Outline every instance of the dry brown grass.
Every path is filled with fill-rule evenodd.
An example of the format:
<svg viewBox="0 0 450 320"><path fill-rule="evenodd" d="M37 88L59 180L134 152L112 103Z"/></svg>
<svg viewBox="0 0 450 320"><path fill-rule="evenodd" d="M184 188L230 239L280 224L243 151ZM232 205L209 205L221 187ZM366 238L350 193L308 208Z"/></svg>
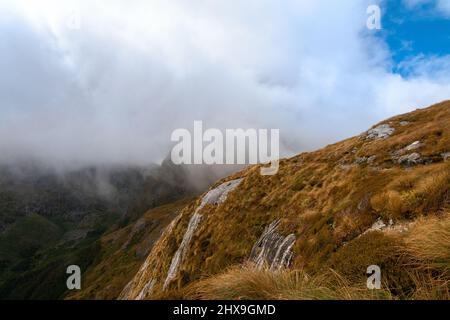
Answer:
<svg viewBox="0 0 450 320"><path fill-rule="evenodd" d="M404 239L405 247L405 253L413 265L420 269L430 269L440 271L447 274L450 273L450 214L441 215L443 216L423 218L417 220Z"/></svg>
<svg viewBox="0 0 450 320"><path fill-rule="evenodd" d="M373 208L386 218L393 218L397 219L402 217L405 212L405 206L401 196L399 192L393 190L389 190L376 195L371 199L371 204Z"/></svg>
<svg viewBox="0 0 450 320"><path fill-rule="evenodd" d="M439 208L449 192L450 186L450 165L447 164L445 170L431 175L422 180L418 185L414 192L417 198L422 202L417 204L422 207L422 210L425 212Z"/></svg>
<svg viewBox="0 0 450 320"><path fill-rule="evenodd" d="M414 284L414 291L406 298L416 300L450 300L450 289L449 291L450 282L449 278L444 276L438 276L434 275L430 272L421 272L417 271L410 274L411 279Z"/></svg>
<svg viewBox="0 0 450 320"><path fill-rule="evenodd" d="M151 299L197 299L220 300L314 300L318 299L335 300L390 299L407 299L450 300L450 213L439 216L425 217L419 219L412 225L407 233L386 235L378 231L369 233L344 247L332 257L330 266L341 270L325 269L313 275L308 274L302 270L292 270L286 269L276 272L265 269L258 270L251 264L233 266L220 274L202 279L182 288L156 293ZM379 264L382 269L383 285L382 290L367 290L364 273L355 276L369 264Z"/></svg>
<svg viewBox="0 0 450 320"><path fill-rule="evenodd" d="M410 279L414 289L401 295L392 293L394 288L389 288L387 284L383 284L383 288L379 290L367 290L364 282L352 282L332 270L316 275L310 276L300 270L283 270L275 272L266 269L257 270L249 266L236 266L230 268L220 275L209 277L193 283L186 287L157 293L150 299L183 300L393 300L397 299L444 300L450 300L449 283L448 277L438 277L432 273L410 272Z"/></svg>
<svg viewBox="0 0 450 320"><path fill-rule="evenodd" d="M237 266L230 268L224 273L220 275L202 280L190 286L186 292L186 297L190 299L210 299L214 300L218 299L233 300L271 300L275 299L284 300L332 300L393 299L388 290L367 290L364 285L358 286L352 286L347 280L331 270L316 276L310 276L303 272L298 270L284 270L277 272L273 272L267 269L257 270L250 265L244 266Z"/></svg>
<svg viewBox="0 0 450 320"><path fill-rule="evenodd" d="M432 166L420 168L413 171L406 172L398 179L396 179L386 186L383 191L372 196L370 202L373 209L383 217L388 219L390 218L397 219L418 217L443 210L448 203L450 194L450 164L446 163L442 163Z"/></svg>

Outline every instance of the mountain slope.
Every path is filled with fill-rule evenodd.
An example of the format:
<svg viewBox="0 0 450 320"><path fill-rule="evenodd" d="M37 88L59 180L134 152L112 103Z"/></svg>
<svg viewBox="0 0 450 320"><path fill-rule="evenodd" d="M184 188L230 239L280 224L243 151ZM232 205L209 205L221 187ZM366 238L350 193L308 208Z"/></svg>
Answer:
<svg viewBox="0 0 450 320"><path fill-rule="evenodd" d="M102 235L129 226L128 230L138 222L142 222L141 217L149 209L189 196L203 186L197 183L192 185L186 168L176 167L165 162L161 166L153 165L146 167L120 166L105 166L58 169L32 160L0 165L0 299L56 299L64 297L67 293L66 280L66 267L72 264L80 266L83 275L97 266L96 261L111 258L103 250L115 247L102 243ZM118 288L109 290L106 294L102 290L111 273L104 273L97 283L99 297L115 298L123 285L117 278ZM153 228L156 230L170 221L170 213L168 216L155 217ZM144 258L140 256L129 260L137 264ZM83 290L83 297L97 297ZM133 251L124 250L124 258ZM204 173L205 180L210 179L209 174ZM153 225L144 221L144 227ZM86 282L86 289L93 289ZM136 270L128 269L131 275ZM148 252L144 251L141 255L146 256Z"/></svg>
<svg viewBox="0 0 450 320"><path fill-rule="evenodd" d="M170 204L151 209L144 213L141 218L134 223L114 231L107 233L101 237L100 242L101 250L93 264L87 269L82 281L82 290L69 293L66 299L114 299L118 297L122 289L137 271L145 259L153 245L157 241L160 236L162 231L179 212L192 199L184 199Z"/></svg>
<svg viewBox="0 0 450 320"><path fill-rule="evenodd" d="M181 290L223 272L230 266L250 262L256 269L266 267L274 271L287 267L318 275L332 268L356 284L361 284L366 278L366 270L369 265L379 265L383 273L383 283L393 295L406 296L417 287L410 273L417 271L411 262L402 265L399 261L407 255L403 246L417 234L411 234L418 224L425 224L445 218L450 210L450 149L450 102L446 101L433 106L386 120L360 135L326 147L320 150L281 160L278 174L271 176L260 176L259 166L252 166L217 183L209 192L185 207L163 234L132 281L124 289L120 297L124 299L146 299ZM418 276L438 277L445 285L439 289L448 295L449 257L445 254L419 261L427 261L427 272L421 272ZM448 223L440 229L444 240L448 242ZM417 247L418 240L413 240L408 248ZM440 248L436 244L427 250Z"/></svg>

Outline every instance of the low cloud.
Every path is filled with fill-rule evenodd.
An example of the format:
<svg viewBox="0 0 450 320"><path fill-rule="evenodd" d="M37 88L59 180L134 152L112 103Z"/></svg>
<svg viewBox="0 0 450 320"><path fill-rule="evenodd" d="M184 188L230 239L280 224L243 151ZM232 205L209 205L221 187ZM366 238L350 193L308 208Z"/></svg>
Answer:
<svg viewBox="0 0 450 320"><path fill-rule="evenodd" d="M407 78L391 72L392 63L387 45L366 28L366 9L370 1L263 1L241 2L238 7L230 1L132 1L108 1L108 5L100 1L45 1L8 1L0 6L0 149L0 161L12 161L20 157L32 157L54 163L120 163L143 164L160 161L170 152L170 133L177 128L191 128L194 120L202 120L206 126L220 128L280 128L283 153L290 154L314 148L362 132L378 120L449 98L450 84L448 71L449 57L443 57L439 65L426 57L419 57L402 67L412 69Z"/></svg>

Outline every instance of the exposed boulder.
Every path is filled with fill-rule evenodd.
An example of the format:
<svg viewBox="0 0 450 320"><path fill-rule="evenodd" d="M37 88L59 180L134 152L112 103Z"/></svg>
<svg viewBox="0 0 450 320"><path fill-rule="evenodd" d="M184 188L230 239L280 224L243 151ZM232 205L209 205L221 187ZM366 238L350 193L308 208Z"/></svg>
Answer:
<svg viewBox="0 0 450 320"><path fill-rule="evenodd" d="M404 165L414 165L419 164L423 162L420 154L415 152L416 153L413 153L402 156L398 159L398 163Z"/></svg>
<svg viewBox="0 0 450 320"><path fill-rule="evenodd" d="M366 139L372 140L376 140L385 139L392 135L395 131L395 128L392 127L388 124L382 124L380 125L375 127L371 129L367 132Z"/></svg>
<svg viewBox="0 0 450 320"><path fill-rule="evenodd" d="M369 230L370 231L380 231L388 227L385 223L380 217L374 224L373 222L373 224ZM389 226L390 226L394 225L393 224L392 218L389 222Z"/></svg>
<svg viewBox="0 0 450 320"><path fill-rule="evenodd" d="M390 221L386 224L381 218L378 218L376 222L367 230L363 233L361 235L365 234L369 232L377 231L384 232L398 232L400 233L408 231L409 228L412 223L413 222L407 222L396 224L393 223L395 222L391 219L388 220Z"/></svg>
<svg viewBox="0 0 450 320"><path fill-rule="evenodd" d="M408 121L400 121L400 125L402 126L406 126L410 124L410 122Z"/></svg>
<svg viewBox="0 0 450 320"><path fill-rule="evenodd" d="M359 165L368 164L373 164L373 163L376 159L377 158L376 155L373 155L371 156L356 157L354 163L355 164Z"/></svg>
<svg viewBox="0 0 450 320"><path fill-rule="evenodd" d="M404 150L409 151L415 150L419 148L423 145L420 141L416 141L412 143L411 144L404 148Z"/></svg>

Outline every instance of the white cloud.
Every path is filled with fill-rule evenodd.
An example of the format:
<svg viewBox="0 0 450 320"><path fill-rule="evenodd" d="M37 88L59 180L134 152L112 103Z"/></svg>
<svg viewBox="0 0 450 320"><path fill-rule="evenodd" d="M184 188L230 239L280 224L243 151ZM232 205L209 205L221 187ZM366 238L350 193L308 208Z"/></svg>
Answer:
<svg viewBox="0 0 450 320"><path fill-rule="evenodd" d="M450 1L448 0L403 0L406 6L413 9L423 5L432 5L436 11L440 13L445 15L450 16Z"/></svg>
<svg viewBox="0 0 450 320"><path fill-rule="evenodd" d="M306 1L251 1L236 3L228 0L206 1L112 1L64 1L42 0L37 6L34 1L14 1L0 8L0 100L0 146L2 158L30 154L55 161L103 162L110 161L142 163L160 159L168 153L170 132L177 127L191 127L194 120L203 120L210 127L259 127L280 128L285 148L294 151L313 148L360 132L380 119L448 98L450 90L448 69L435 70L427 59L419 59L407 67L414 69L413 76L407 79L390 73L389 51L384 43L369 35L365 29L367 1L316 0ZM68 23L74 12L80 13L80 30L68 29Z"/></svg>
<svg viewBox="0 0 450 320"><path fill-rule="evenodd" d="M446 0L439 0L438 3L437 7L443 12L449 15L450 17L450 1Z"/></svg>

